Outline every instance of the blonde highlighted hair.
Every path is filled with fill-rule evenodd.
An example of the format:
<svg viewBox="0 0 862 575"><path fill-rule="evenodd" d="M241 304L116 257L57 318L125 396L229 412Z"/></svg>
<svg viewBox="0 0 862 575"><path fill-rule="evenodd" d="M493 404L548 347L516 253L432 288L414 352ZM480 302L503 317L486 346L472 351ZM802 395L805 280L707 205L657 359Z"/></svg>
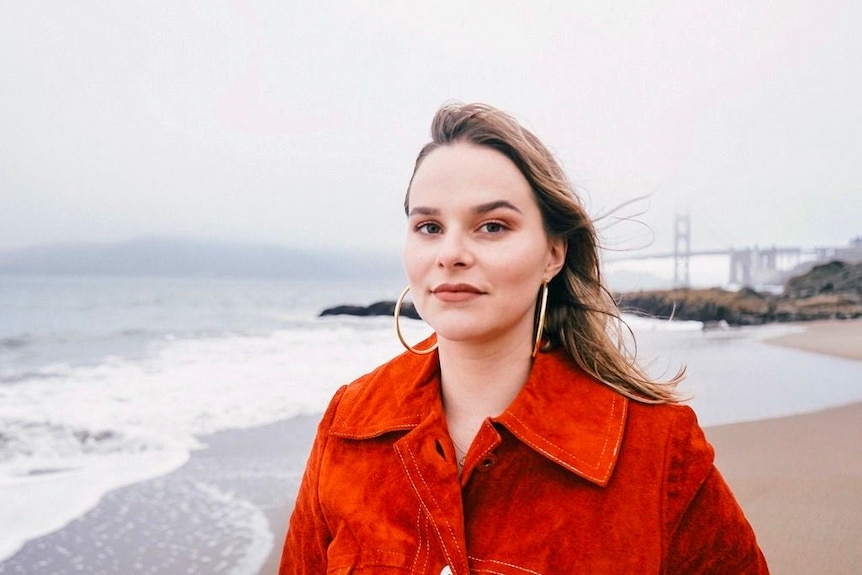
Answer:
<svg viewBox="0 0 862 575"><path fill-rule="evenodd" d="M634 336L621 317L619 308L602 281L598 239L595 227L556 158L534 135L506 113L484 104L449 104L439 109L432 120L431 141L422 148L416 160L413 175L427 155L439 147L460 142L489 147L502 153L514 163L529 183L542 215L546 232L551 237L564 238L567 246L565 263L562 270L550 281L545 330L546 343L543 349L561 346L579 367L602 383L635 400L648 403L675 403L680 400L674 388L685 377L684 368L666 382L651 379L636 360L636 351L625 344L629 338L634 343ZM404 204L407 212L410 192L409 185Z"/></svg>

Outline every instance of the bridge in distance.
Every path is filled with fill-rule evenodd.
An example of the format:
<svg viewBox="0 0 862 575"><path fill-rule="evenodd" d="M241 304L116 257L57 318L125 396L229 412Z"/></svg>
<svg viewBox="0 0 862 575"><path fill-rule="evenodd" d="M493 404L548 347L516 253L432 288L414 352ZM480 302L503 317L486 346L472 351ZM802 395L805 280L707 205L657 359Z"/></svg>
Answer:
<svg viewBox="0 0 862 575"><path fill-rule="evenodd" d="M687 287L691 286L690 275L690 258L701 256L725 256L729 258L728 284L749 287L760 284L779 283L786 274L806 262L816 262L837 259L849 261L862 261L862 235L854 239L847 245L835 247L789 247L773 246L764 248L756 246L752 247L702 250L692 250L690 240L690 219L688 215L681 216L677 215L675 223L674 251L625 255L605 259L609 263L642 260L673 260L674 273L673 282L675 287Z"/></svg>
<svg viewBox="0 0 862 575"><path fill-rule="evenodd" d="M862 259L862 250L854 250L846 247L781 247L775 246L766 248L756 247L701 250L693 250L685 252L659 252L640 254L633 254L620 257L606 258L607 263L644 260L674 260L674 286L687 288L690 284L690 258L702 256L725 256L729 258L728 277L728 284L750 287L772 278L776 278L806 262L836 259L846 259L856 261ZM850 251L854 251L854 257L848 257Z"/></svg>

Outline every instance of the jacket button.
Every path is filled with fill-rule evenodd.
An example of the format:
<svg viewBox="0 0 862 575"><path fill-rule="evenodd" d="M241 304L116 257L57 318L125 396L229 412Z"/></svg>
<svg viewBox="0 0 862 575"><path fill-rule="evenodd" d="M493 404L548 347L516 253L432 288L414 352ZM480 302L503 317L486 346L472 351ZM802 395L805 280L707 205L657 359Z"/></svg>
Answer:
<svg viewBox="0 0 862 575"><path fill-rule="evenodd" d="M488 471L496 464L497 458L494 453L490 453L483 457L477 466L477 470L482 471Z"/></svg>
<svg viewBox="0 0 862 575"><path fill-rule="evenodd" d="M452 575L453 572L452 572L451 568L447 565L448 566L444 566L442 570L440 571L440 575Z"/></svg>

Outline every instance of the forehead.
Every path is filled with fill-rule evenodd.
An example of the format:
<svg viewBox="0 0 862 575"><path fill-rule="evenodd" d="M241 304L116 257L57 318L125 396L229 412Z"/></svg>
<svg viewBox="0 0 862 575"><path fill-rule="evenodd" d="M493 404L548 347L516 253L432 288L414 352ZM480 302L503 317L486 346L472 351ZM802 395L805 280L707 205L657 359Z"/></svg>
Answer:
<svg viewBox="0 0 862 575"><path fill-rule="evenodd" d="M460 142L439 147L425 157L414 174L409 197L410 205L424 205L429 202L437 204L465 200L486 201L502 199L520 203L535 203L529 183L514 163L502 153L490 147Z"/></svg>

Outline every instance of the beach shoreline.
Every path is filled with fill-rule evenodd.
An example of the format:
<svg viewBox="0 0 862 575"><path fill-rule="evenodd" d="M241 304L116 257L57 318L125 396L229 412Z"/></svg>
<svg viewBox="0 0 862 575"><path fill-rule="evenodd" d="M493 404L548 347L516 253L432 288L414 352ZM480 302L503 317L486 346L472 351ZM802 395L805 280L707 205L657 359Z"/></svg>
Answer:
<svg viewBox="0 0 862 575"><path fill-rule="evenodd" d="M289 513L289 502L297 489L319 417L303 415L262 426L224 431L200 437L205 447L192 453L187 463L169 474L117 489L106 494L93 509L57 531L29 541L14 555L0 563L0 574L15 573L61 575L84 572L94 575L122 573L181 573L206 575L218 573L255 573L268 557L280 551Z"/></svg>
<svg viewBox="0 0 862 575"><path fill-rule="evenodd" d="M848 320L830 320L788 324L794 326L803 328L801 330L772 337L763 340L767 343L809 352L862 361L862 319L852 319Z"/></svg>

